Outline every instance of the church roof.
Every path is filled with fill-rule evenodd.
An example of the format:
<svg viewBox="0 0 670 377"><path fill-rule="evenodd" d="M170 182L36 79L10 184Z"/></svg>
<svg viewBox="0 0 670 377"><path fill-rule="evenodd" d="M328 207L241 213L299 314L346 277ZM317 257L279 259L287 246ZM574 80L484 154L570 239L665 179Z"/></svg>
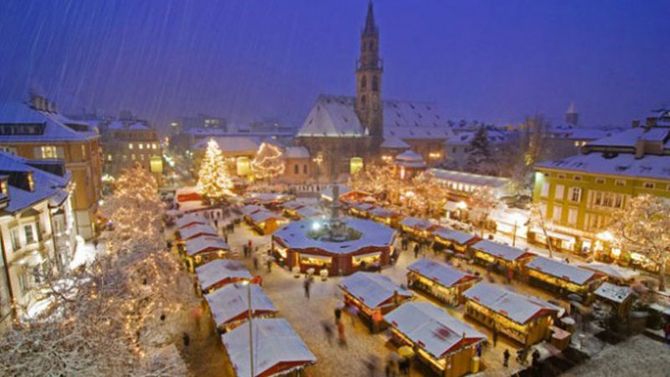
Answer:
<svg viewBox="0 0 670 377"><path fill-rule="evenodd" d="M401 140L414 139L446 139L452 135L447 120L442 117L434 104L425 102L417 102L389 100L383 102L384 130L384 136L385 140L396 138ZM354 110L355 97L345 96L320 95L297 135L303 137L362 137L368 134L360 122Z"/></svg>

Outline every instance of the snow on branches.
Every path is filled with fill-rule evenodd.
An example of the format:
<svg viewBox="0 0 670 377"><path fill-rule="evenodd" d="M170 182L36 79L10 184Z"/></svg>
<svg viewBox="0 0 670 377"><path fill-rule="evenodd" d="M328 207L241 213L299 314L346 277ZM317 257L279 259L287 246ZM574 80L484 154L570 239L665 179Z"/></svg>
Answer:
<svg viewBox="0 0 670 377"><path fill-rule="evenodd" d="M211 138L208 143L206 151L199 170L198 177L197 188L200 194L211 200L220 200L227 196L232 196L233 183L228 171L226 164L221 151L216 141Z"/></svg>
<svg viewBox="0 0 670 377"><path fill-rule="evenodd" d="M284 173L285 167L283 157L283 153L280 147L267 143L262 143L255 157L251 163L252 170L255 178L260 179L272 179Z"/></svg>

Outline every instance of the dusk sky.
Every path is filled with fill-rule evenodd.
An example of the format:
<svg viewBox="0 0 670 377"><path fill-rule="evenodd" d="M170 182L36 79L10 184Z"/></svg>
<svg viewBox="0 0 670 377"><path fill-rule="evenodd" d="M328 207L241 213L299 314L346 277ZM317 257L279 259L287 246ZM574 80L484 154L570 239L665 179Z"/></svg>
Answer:
<svg viewBox="0 0 670 377"><path fill-rule="evenodd" d="M173 117L201 112L240 121L270 117L300 124L319 93L352 95L354 91L354 69L366 8L366 0L248 0L226 1L186 0L62 0L1 0L0 5L0 100L25 100L31 87L57 100L69 112L96 109L113 115L126 108L161 125ZM374 7L381 36L381 55L384 60L383 97L437 102L444 116L498 122L517 121L529 114L542 113L552 119L558 119L573 100L586 126L627 125L634 119L646 116L651 109L670 105L670 1L582 1L497 1L377 0Z"/></svg>

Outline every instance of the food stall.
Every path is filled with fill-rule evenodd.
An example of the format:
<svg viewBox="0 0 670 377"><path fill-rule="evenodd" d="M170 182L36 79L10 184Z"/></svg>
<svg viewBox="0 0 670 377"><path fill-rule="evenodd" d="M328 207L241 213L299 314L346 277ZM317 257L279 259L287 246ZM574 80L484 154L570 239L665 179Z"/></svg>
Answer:
<svg viewBox="0 0 670 377"><path fill-rule="evenodd" d="M195 269L198 286L202 293L208 293L228 284L251 280L253 277L249 271L244 266L241 262L235 260L225 259L217 259L204 264Z"/></svg>
<svg viewBox="0 0 670 377"><path fill-rule="evenodd" d="M551 334L551 327L561 308L535 297L522 295L494 284L481 282L463 293L466 300L466 315L472 318L486 326L515 340L526 346L530 346L548 338Z"/></svg>
<svg viewBox="0 0 670 377"><path fill-rule="evenodd" d="M267 235L272 233L278 228L289 222L290 221L277 213L263 209L264 210L257 211L245 217L247 223L253 227L256 231L262 235Z"/></svg>
<svg viewBox="0 0 670 377"><path fill-rule="evenodd" d="M434 240L438 244L460 253L465 253L469 245L479 240L479 237L472 234L443 227L439 227L432 231Z"/></svg>
<svg viewBox="0 0 670 377"><path fill-rule="evenodd" d="M397 285L387 277L378 273L358 272L350 276L343 279L338 285L344 294L344 301L346 305L352 305L358 308L359 312L359 316L372 326L373 331L379 330L380 320L383 314L387 313L413 297L413 293Z"/></svg>
<svg viewBox="0 0 670 377"><path fill-rule="evenodd" d="M411 347L421 361L428 365L434 372L443 377L459 377L471 373L477 373L479 368L477 357L477 347L487 341L485 336L468 325L451 316L441 309L432 304L425 302L407 302L384 316L384 320L389 324L394 341L399 344Z"/></svg>
<svg viewBox="0 0 670 377"><path fill-rule="evenodd" d="M181 229L189 227L193 225L208 225L209 221L202 216L197 214L187 214L180 217L175 220L175 224L177 229Z"/></svg>
<svg viewBox="0 0 670 377"><path fill-rule="evenodd" d="M501 268L508 269L516 269L532 258L534 254L524 250L489 240L480 240L470 246L470 250L476 262L485 265L496 265Z"/></svg>
<svg viewBox="0 0 670 377"><path fill-rule="evenodd" d="M438 227L437 225L430 222L430 221L414 217L405 217L400 223L400 227L402 231L408 234L413 238L420 241L424 241L429 240L431 235L431 231Z"/></svg>
<svg viewBox="0 0 670 377"><path fill-rule="evenodd" d="M357 202L351 204L349 208L349 213L355 216L363 218L369 218L370 216L369 210L376 208L374 204L365 202Z"/></svg>
<svg viewBox="0 0 670 377"><path fill-rule="evenodd" d="M556 291L562 294L566 294L573 293L584 296L591 292L606 279L605 275L560 261L541 256L536 256L530 262L526 263L525 268L526 273L530 279L530 281L543 288L552 291Z"/></svg>
<svg viewBox="0 0 670 377"><path fill-rule="evenodd" d="M386 225L394 227L397 226L399 220L401 216L399 213L382 207L373 207L368 213L370 218L375 221L386 224Z"/></svg>
<svg viewBox="0 0 670 377"><path fill-rule="evenodd" d="M251 355L253 355L255 377L288 376L297 376L306 367L315 363L317 359L299 336L285 319L273 318L257 319L252 321L251 329L253 342L253 348L250 347L250 323L246 322L238 327L222 335L221 339L229 361L235 371L235 377L251 377L250 365Z"/></svg>
<svg viewBox="0 0 670 377"><path fill-rule="evenodd" d="M211 236L215 237L219 235L216 230L211 226L207 224L195 224L178 230L178 238L182 243L191 239L202 236Z"/></svg>
<svg viewBox="0 0 670 377"><path fill-rule="evenodd" d="M607 282L603 282L594 292L595 297L599 300L611 306L614 310L615 315L618 320L623 321L629 320L628 319L634 300L633 290L627 286L620 286Z"/></svg>
<svg viewBox="0 0 670 377"><path fill-rule="evenodd" d="M184 255L190 271L194 271L194 268L210 261L223 258L229 253L230 249L229 245L220 237L207 235L203 235L187 240L184 245Z"/></svg>
<svg viewBox="0 0 670 377"><path fill-rule="evenodd" d="M274 317L278 311L267 296L265 294L260 286L253 284L247 286L239 284L229 284L205 295L205 299L212 315L213 320L217 329L222 333L229 331L238 326L249 318L249 306L251 306L251 313L254 318L265 318ZM249 294L248 289L251 289L251 305L249 305Z"/></svg>
<svg viewBox="0 0 670 377"><path fill-rule="evenodd" d="M439 300L452 306L456 306L462 303L462 292L473 286L480 278L466 273L451 266L444 263L422 258L413 263L407 267L408 271L407 276L408 287L424 291Z"/></svg>

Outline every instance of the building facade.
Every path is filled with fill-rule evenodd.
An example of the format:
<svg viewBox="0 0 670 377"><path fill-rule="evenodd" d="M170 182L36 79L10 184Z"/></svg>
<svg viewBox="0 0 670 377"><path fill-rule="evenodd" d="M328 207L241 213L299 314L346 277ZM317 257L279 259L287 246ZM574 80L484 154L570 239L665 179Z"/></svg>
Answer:
<svg viewBox="0 0 670 377"><path fill-rule="evenodd" d="M102 143L104 163L103 169L104 173L114 177L118 176L122 171L137 164L153 174L159 184L162 182L163 164L162 148L156 130L150 127L146 122L135 120L127 121L117 120L110 123L102 128Z"/></svg>
<svg viewBox="0 0 670 377"><path fill-rule="evenodd" d="M643 194L670 198L670 116L648 121L647 126L639 126L636 122L633 128L607 137L586 143L582 148L582 154L537 164L533 197L534 206L542 215L547 229L547 233L537 227L530 227L529 240L544 244L551 243L554 248L572 252L585 253L602 250L606 241L602 233L610 223L612 211L624 208L632 197ZM634 261L641 258L633 254L629 256Z"/></svg>
<svg viewBox="0 0 670 377"><path fill-rule="evenodd" d="M51 161L64 160L66 170L71 171L74 188L72 201L77 227L77 233L86 239L92 238L96 232L96 212L101 193L101 184L102 168L100 138L97 128L81 121L73 120L57 112L55 106L43 97L34 96L29 103L6 103L0 105L0 150L28 159Z"/></svg>
<svg viewBox="0 0 670 377"><path fill-rule="evenodd" d="M10 318L17 320L31 314L33 305L40 299L38 290L51 275L66 271L69 267L76 247L74 217L70 195L72 191L71 176L62 163L56 163L23 159L6 153L0 153L0 268L0 321L4 326Z"/></svg>

